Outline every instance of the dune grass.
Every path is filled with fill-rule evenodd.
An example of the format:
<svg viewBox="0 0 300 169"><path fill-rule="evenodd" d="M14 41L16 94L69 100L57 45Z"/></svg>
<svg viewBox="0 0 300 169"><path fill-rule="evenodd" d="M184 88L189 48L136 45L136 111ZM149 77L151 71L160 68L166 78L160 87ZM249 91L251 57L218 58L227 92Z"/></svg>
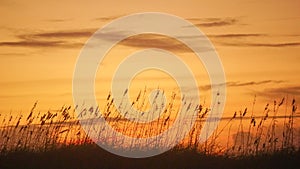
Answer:
<svg viewBox="0 0 300 169"><path fill-rule="evenodd" d="M297 105L294 99L289 103L285 98L278 101L274 101L272 105L267 104L259 115L254 114L255 98L251 110L247 109L233 113L232 117L223 118L224 124L220 126L205 143L199 145L198 136L210 110L203 105L198 104L193 107L188 104L186 107L197 111L196 122L187 137L173 149L161 155L144 159L131 159L117 156L107 152L98 147L89 137L90 130L83 130L74 111L82 112L78 116L91 115L84 121L92 127L96 118L102 117L119 132L135 137L147 137L156 135L167 129L173 124L172 113L177 111L175 93L173 93L170 101L164 110L158 109L153 110L163 112L157 120L146 125L141 124L127 120L118 113L112 97L109 94L101 114L98 107L78 107L65 106L57 110L50 110L44 113L36 110L37 102L25 117L21 114L16 116L12 115L0 116L0 168L79 168L193 168L289 168L299 167L299 147L300 141L294 125L296 116ZM145 98L145 92L140 92L132 105L123 106L123 110L136 106L141 110L146 109ZM112 136L109 140L100 140L110 145L117 146L128 152L136 145L125 144L121 141L117 142ZM226 146L220 146L220 134L224 138L224 132L227 137ZM148 149L162 143L158 142L151 145L138 145ZM278 117L282 118L282 124L279 128ZM108 135L111 133L100 133L100 135ZM233 125L237 126L233 130Z"/></svg>

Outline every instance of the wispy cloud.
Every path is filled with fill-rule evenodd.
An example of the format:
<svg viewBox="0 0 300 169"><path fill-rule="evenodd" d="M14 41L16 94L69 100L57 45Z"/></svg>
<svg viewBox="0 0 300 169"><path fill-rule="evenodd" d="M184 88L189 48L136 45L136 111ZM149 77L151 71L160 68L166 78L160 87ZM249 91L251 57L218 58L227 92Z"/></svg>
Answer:
<svg viewBox="0 0 300 169"><path fill-rule="evenodd" d="M195 24L196 26L205 27L214 27L225 26L236 25L238 22L238 20L234 19L227 19L229 20L224 20L212 22L202 23Z"/></svg>
<svg viewBox="0 0 300 169"><path fill-rule="evenodd" d="M222 46L235 47L270 47L274 48L287 47L298 47L300 46L300 42L299 41L285 42L274 42L274 40L273 39L271 43L266 43L256 42L259 40L256 38L267 38L286 37L295 37L299 36L297 34L293 35L276 35L260 33L241 33L237 34L222 34L212 35L208 35L208 37L216 39L214 42ZM247 41L243 40L245 39L247 38ZM250 41L251 39L252 37L252 41Z"/></svg>
<svg viewBox="0 0 300 169"><path fill-rule="evenodd" d="M31 40L20 40L22 41L6 42L0 42L0 46L18 47L40 47L38 48L45 47L65 47L72 48L82 46L82 44L78 43L71 43L64 41L49 41Z"/></svg>
<svg viewBox="0 0 300 169"><path fill-rule="evenodd" d="M83 43L73 43L81 38L87 38L93 35L97 28L91 28L87 29L81 29L67 30L30 32L28 31L24 33L17 32L15 37L19 40L11 41L0 41L0 46L23 47L65 47L69 48L74 47L79 47L83 45ZM207 36L210 38L215 39L215 43L222 46L239 47L294 47L300 46L300 42L271 43L267 43L245 42L243 39L251 40L251 38L256 38L273 37L274 35L267 34L261 33L227 33L223 34L208 34ZM170 50L182 52L191 52L191 50L178 41L164 36L160 36L151 34L145 34L137 36L131 37L119 44L121 45L139 48L161 48L166 50ZM101 39L108 41L114 41L121 38L127 32L117 31L112 31L101 35ZM210 18L205 20L206 21L221 22L225 21L220 18ZM192 40L200 37L196 36L190 36L188 37L180 37L183 38ZM206 51L212 49L201 49Z"/></svg>
<svg viewBox="0 0 300 169"><path fill-rule="evenodd" d="M229 33L225 34L207 34L200 37L201 36L180 36L178 37L187 39L200 38L204 38L206 36L210 38L221 39L237 39L246 38L265 37L271 37L272 35L260 33ZM291 34L290 36L292 36Z"/></svg>
<svg viewBox="0 0 300 169"><path fill-rule="evenodd" d="M241 82L228 82L225 84L213 84L213 86L217 87L219 86L226 85L226 87L238 87L251 86L255 86L267 84L272 84L277 83L275 84L282 83L285 81L277 80L265 80L263 81L257 81ZM203 90L207 90L211 88L211 85L205 85L198 87Z"/></svg>
<svg viewBox="0 0 300 169"><path fill-rule="evenodd" d="M238 38L253 37L264 37L269 36L268 34L264 34L252 33L241 33L237 34L224 34L208 35L208 37L215 38Z"/></svg>
<svg viewBox="0 0 300 169"><path fill-rule="evenodd" d="M15 37L19 40L11 41L0 41L0 46L17 47L21 47L42 48L49 47L66 48L75 48L83 46L83 43L75 42L71 40L66 40L69 38L77 38L88 37L92 35L94 29L86 30L85 28L84 30L72 31L61 31L49 32L35 33L19 34Z"/></svg>
<svg viewBox="0 0 300 169"><path fill-rule="evenodd" d="M173 50L181 52L190 52L190 49L184 45L180 42L176 40L166 37L162 36L158 36L149 34L145 34L143 35L139 35L134 37L130 37L126 40L121 43L121 45L123 45L138 48L159 48L167 50Z"/></svg>
<svg viewBox="0 0 300 169"><path fill-rule="evenodd" d="M194 22L195 27L196 26L203 27L217 27L226 26L237 25L241 25L240 19L231 17L226 17L224 18L187 18L187 20Z"/></svg>
<svg viewBox="0 0 300 169"><path fill-rule="evenodd" d="M229 82L228 81L227 86L232 87L248 86L256 85L260 85L265 84L274 83L279 84L277 83L282 83L285 81L277 80L265 80L263 81L258 81L242 82Z"/></svg>
<svg viewBox="0 0 300 169"><path fill-rule="evenodd" d="M186 20L200 22L213 22L225 20L232 19L236 19L233 17L211 17L203 18L197 17L194 17L190 18L185 18Z"/></svg>
<svg viewBox="0 0 300 169"><path fill-rule="evenodd" d="M111 16L103 17L99 17L92 20L99 21L110 21L118 18L123 16L125 15L117 15L115 16Z"/></svg>
<svg viewBox="0 0 300 169"><path fill-rule="evenodd" d="M84 29L80 30L71 30L63 31L45 32L41 33L25 34L16 36L22 39L29 39L46 38L77 38L88 37L92 35L96 29Z"/></svg>
<svg viewBox="0 0 300 169"><path fill-rule="evenodd" d="M239 47L298 47L300 46L300 42L293 42L277 43L258 43L252 42L254 43L248 42L216 42L219 44L224 46Z"/></svg>

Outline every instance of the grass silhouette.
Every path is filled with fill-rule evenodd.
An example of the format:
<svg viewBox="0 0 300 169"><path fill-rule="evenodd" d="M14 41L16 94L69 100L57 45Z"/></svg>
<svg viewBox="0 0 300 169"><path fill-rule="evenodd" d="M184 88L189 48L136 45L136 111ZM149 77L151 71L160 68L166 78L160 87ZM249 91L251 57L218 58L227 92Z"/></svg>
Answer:
<svg viewBox="0 0 300 169"><path fill-rule="evenodd" d="M254 114L255 98L254 100L252 110L245 109L234 113L232 117L224 118L224 125L220 126L205 143L199 145L198 136L210 110L203 105L198 104L194 107L187 105L187 110L192 109L197 111L196 122L190 132L183 141L174 148L160 155L142 159L132 159L114 155L100 148L88 137L95 123L95 119L102 117L116 130L130 136L142 138L156 135L168 129L174 123L172 113L178 111L176 107L176 95L174 92L169 103L164 110L158 108L152 111L162 111L159 118L155 121L145 125L127 120L118 113L113 99L109 93L101 114L98 107L77 107L64 106L58 110L50 110L44 113L36 110L36 102L26 117L9 115L0 116L0 137L0 168L6 169L13 168L54 168L58 169L75 168L142 168L170 168L174 169L181 168L249 168L298 168L300 159L299 140L296 135L294 123L295 122L297 106L294 98L290 103L284 98L278 101L274 101L273 105L267 104L260 116ZM110 133L99 133L111 139L100 140L108 145L119 147L125 151L130 151L135 145L114 140ZM142 110L148 109L145 100L145 91L139 94L132 105L119 105L125 111L135 106ZM80 112L78 116L89 117L81 121L91 126L87 131L82 129L75 111ZM219 146L220 135L224 134L228 131L226 147ZM146 149L153 148L160 144L167 144L158 140L155 144L138 146ZM278 126L278 117L283 118L282 128ZM284 116L278 115L285 104ZM231 131L236 124L235 134ZM100 129L105 127L100 124Z"/></svg>
<svg viewBox="0 0 300 169"><path fill-rule="evenodd" d="M295 169L299 167L300 151L296 151L290 152L282 150L271 154L263 154L252 156L231 157L223 155L208 155L189 149L174 149L154 157L139 159L126 158L114 155L105 151L94 144L88 144L84 145L72 145L51 150L44 152L17 151L8 153L5 155L1 155L0 162L0 168L7 169L29 169L27 168L36 169L72 169L76 168L85 169L96 169L107 168L130 169L134 168L147 169L154 169L158 168L165 169L182 169L186 168L193 169L205 168L222 169L236 169L240 168L249 169L262 169L260 168L269 169Z"/></svg>

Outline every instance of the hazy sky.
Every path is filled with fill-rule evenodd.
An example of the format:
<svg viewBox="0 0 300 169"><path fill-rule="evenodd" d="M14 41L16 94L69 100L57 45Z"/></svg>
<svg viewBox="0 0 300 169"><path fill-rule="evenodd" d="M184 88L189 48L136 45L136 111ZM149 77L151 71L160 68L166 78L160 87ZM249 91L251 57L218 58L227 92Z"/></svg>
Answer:
<svg viewBox="0 0 300 169"><path fill-rule="evenodd" d="M98 29L117 17L138 12L163 12L172 14L188 20L200 28L210 39L216 48L225 70L228 90L227 94L226 111L238 110L251 106L254 95L257 95L257 109L262 110L262 105L284 96L300 98L300 68L299 64L300 58L300 0L234 0L230 1L218 0L197 0L183 1L179 0L151 1L134 0L126 1L102 1L96 0L92 1L66 0L57 1L49 0L42 1L36 0L19 1L13 0L0 0L0 7L0 62L0 112L29 110L33 103L38 100L40 109L57 108L65 104L72 105L72 79L75 63L81 49L88 38ZM119 47L123 54L129 53L136 45L124 45ZM153 82L153 77L151 73L141 78L145 81ZM117 63L118 59L113 59L104 64L109 67ZM198 85L204 89L208 81L204 79L202 84ZM101 92L101 85L97 85L97 91ZM96 75L105 79L104 75ZM204 98L208 97L204 91ZM116 55L121 53L115 52Z"/></svg>

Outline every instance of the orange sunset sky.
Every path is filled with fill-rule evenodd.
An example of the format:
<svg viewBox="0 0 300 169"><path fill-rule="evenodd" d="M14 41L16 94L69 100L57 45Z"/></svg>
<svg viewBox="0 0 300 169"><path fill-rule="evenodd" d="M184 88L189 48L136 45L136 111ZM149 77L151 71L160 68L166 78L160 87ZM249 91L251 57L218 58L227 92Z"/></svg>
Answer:
<svg viewBox="0 0 300 169"><path fill-rule="evenodd" d="M0 0L0 7L0 78L0 113L28 111L37 100L39 110L56 109L63 105L72 105L72 78L77 58L83 45L94 32L117 17L139 12L162 12L176 15L193 23L207 35L215 47L223 64L227 82L227 98L225 112L231 115L234 110L240 110L251 106L255 94L257 98L257 110L263 110L265 103L285 97L300 99L300 68L299 64L300 58L300 0L234 0L230 1L220 0L157 0L147 1L143 0L109 1L90 0L86 1L63 0L59 1L47 0L43 1L35 0L20 1L12 0ZM108 71L119 61L114 55L127 55L137 47L133 45L120 45L109 55L104 63ZM96 90L99 96L99 100L106 97L108 91L102 91L101 85L109 74L100 72L96 81ZM154 82L157 73L147 72L139 79L144 82ZM200 87L208 85L207 77L202 80L197 79ZM202 91L203 98L210 97L208 92ZM164 84L148 84L152 87ZM180 54L188 60L188 55ZM167 91L172 89L166 87Z"/></svg>

